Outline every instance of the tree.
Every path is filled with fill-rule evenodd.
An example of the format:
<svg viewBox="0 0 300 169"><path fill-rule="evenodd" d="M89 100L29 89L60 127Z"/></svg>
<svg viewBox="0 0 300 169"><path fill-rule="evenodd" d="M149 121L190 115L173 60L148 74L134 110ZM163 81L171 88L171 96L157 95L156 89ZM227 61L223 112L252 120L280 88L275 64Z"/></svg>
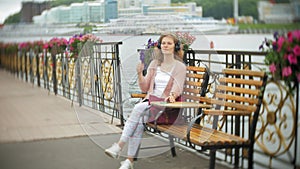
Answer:
<svg viewBox="0 0 300 169"><path fill-rule="evenodd" d="M21 22L20 21L20 15L21 17L20 12L19 12L17 13L16 13L12 15L10 15L6 20L5 18L4 24L17 23Z"/></svg>
<svg viewBox="0 0 300 169"><path fill-rule="evenodd" d="M213 1L205 1L205 3L203 3L203 16L211 16L217 19L219 19L233 17L233 1L223 0L215 0Z"/></svg>
<svg viewBox="0 0 300 169"><path fill-rule="evenodd" d="M242 16L251 16L255 19L258 19L258 12L257 5L258 1L256 0L239 0L239 15Z"/></svg>
<svg viewBox="0 0 300 169"><path fill-rule="evenodd" d="M174 2L178 3L179 2L183 3L192 2L196 2L197 6L202 6L203 8L203 16L206 17L213 17L217 19L219 19L233 17L233 0L183 0L172 0L172 4ZM251 16L255 19L259 18L258 17L257 4L259 0L239 0L239 15L242 16ZM279 2L285 2L290 0L276 0Z"/></svg>

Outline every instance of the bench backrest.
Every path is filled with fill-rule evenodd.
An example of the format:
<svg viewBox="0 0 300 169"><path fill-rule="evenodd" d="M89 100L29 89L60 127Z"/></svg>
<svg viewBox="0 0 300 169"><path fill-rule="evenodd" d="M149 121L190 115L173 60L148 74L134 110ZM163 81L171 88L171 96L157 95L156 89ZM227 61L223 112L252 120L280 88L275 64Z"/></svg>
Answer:
<svg viewBox="0 0 300 169"><path fill-rule="evenodd" d="M187 71L185 85L183 91L183 97L187 100L185 101L195 102L199 102L201 97L202 97L205 95L208 83L209 77L207 70L205 67L187 66Z"/></svg>
<svg viewBox="0 0 300 169"><path fill-rule="evenodd" d="M205 95L206 90L208 83L209 76L206 68L205 67L187 66L187 70L185 84L183 91L183 95L182 96L188 101L195 102L199 102L201 97ZM147 95L144 93L134 93L130 95L133 98L143 98Z"/></svg>
<svg viewBox="0 0 300 169"><path fill-rule="evenodd" d="M209 75L208 71L205 67L191 66L187 66L187 71L185 84L183 92L183 95L182 95L186 102L195 102L200 103L200 99L205 96L208 84L209 79ZM183 116L185 116L185 120L189 121L191 118L195 117L200 114L200 109L187 109L184 114Z"/></svg>
<svg viewBox="0 0 300 169"><path fill-rule="evenodd" d="M223 69L224 77L219 78L220 84L216 88L215 96L213 99L209 98L203 98L200 100L213 104L221 109L226 111L210 111L206 111L205 115L206 114L213 115L219 115L250 116L249 130L250 138L253 138L260 109L262 103L263 95L265 87L267 80L267 76L265 72L261 71L246 70L234 69Z"/></svg>

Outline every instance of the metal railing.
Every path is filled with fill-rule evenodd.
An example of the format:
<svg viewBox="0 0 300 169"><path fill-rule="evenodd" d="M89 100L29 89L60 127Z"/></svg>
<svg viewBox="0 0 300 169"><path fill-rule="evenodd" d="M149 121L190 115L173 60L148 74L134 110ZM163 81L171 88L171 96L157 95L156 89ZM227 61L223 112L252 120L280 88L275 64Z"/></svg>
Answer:
<svg viewBox="0 0 300 169"><path fill-rule="evenodd" d="M264 167L269 168L273 168L274 166L284 168L288 167L292 168L296 168L297 150L298 138L297 140L298 118L298 112L299 87L298 85L294 95L288 92L288 89L283 82L274 80L270 77L267 84L262 107L257 126L255 148L254 161L258 168ZM264 63L265 52L237 51L211 50L189 50L186 54L185 62L192 65L203 65L210 69L211 74L210 87L207 94L212 96L214 93L214 85L218 82L218 78L223 68L248 69L265 71L268 67ZM247 157L244 155L246 150L225 150L220 154L221 159L238 167L243 167L245 166L244 162ZM232 119L227 117L225 124L223 122L221 118L219 127L224 130L231 131L232 134L244 134L245 128L248 124L245 119ZM230 120L236 120L236 124L241 124L234 126L230 125ZM212 118L208 118L205 123L211 123ZM238 157L239 161L233 160Z"/></svg>

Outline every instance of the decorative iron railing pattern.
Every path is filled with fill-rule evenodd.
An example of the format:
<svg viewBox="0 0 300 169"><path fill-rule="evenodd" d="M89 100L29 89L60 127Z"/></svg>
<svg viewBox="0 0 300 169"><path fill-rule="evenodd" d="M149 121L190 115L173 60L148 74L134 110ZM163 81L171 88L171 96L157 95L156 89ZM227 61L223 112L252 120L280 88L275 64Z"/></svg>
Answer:
<svg viewBox="0 0 300 169"><path fill-rule="evenodd" d="M285 166L296 167L297 149L297 143L299 142L297 139L298 117L298 108L299 90L293 95L289 93L287 88L281 81L276 81L270 77L267 84L258 124L256 135L255 154L255 162L259 168L262 167L272 168L275 166ZM214 92L214 84L218 83L218 78L221 71L224 68L248 69L261 70L268 69L264 63L264 56L267 54L263 52L235 51L206 50L191 50L187 52L185 61L189 64L196 65L205 65L210 69L211 75L210 89L207 94L212 96ZM219 129L228 130L235 134L248 134L243 131L248 124L246 119L231 119L231 117L228 117L219 119ZM234 164L239 167L245 166L245 150L240 151L236 150L226 150L222 156L224 161ZM238 120L238 124L242 124L239 126L230 126L230 120ZM212 118L208 117L204 122L210 124ZM235 162L235 157L239 157L239 161ZM268 163L265 162L267 158Z"/></svg>

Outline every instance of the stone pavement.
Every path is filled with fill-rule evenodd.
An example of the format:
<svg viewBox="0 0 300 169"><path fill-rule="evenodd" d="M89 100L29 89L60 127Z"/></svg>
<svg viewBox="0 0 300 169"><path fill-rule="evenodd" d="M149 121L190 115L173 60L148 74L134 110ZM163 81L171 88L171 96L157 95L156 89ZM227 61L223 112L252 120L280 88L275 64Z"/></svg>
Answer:
<svg viewBox="0 0 300 169"><path fill-rule="evenodd" d="M12 74L0 68L0 169L16 169L20 168L25 169L61 169L97 169L113 169L119 167L119 162L124 159L124 155L119 159L115 160L108 157L104 154L104 149L109 146L120 137L121 129L115 125L119 124L118 120L114 120L114 124L110 124L111 117L100 112L86 107L78 107L76 104L72 105L70 100L49 92L45 89L36 86L17 78ZM196 153L179 146L176 148L178 156L173 158L167 148L153 149L142 149L139 154L139 158L135 164L135 168L148 169L158 168L163 169L172 168L177 169L204 168L208 168L208 161L206 157L200 156ZM141 147L166 144L165 140L146 134ZM217 164L216 169L226 169L231 167L221 164ZM125 149L122 155L127 154Z"/></svg>
<svg viewBox="0 0 300 169"><path fill-rule="evenodd" d="M122 131L120 129L112 125L108 124L109 118L104 116L104 113L100 113L94 110L81 107L77 115L76 110L76 105L72 106L71 101L63 97L57 96L43 88L40 88L16 78L11 74L6 73L1 70L0 79L0 117L0 143L40 140L79 136L84 136L89 135L100 134L117 133Z"/></svg>

